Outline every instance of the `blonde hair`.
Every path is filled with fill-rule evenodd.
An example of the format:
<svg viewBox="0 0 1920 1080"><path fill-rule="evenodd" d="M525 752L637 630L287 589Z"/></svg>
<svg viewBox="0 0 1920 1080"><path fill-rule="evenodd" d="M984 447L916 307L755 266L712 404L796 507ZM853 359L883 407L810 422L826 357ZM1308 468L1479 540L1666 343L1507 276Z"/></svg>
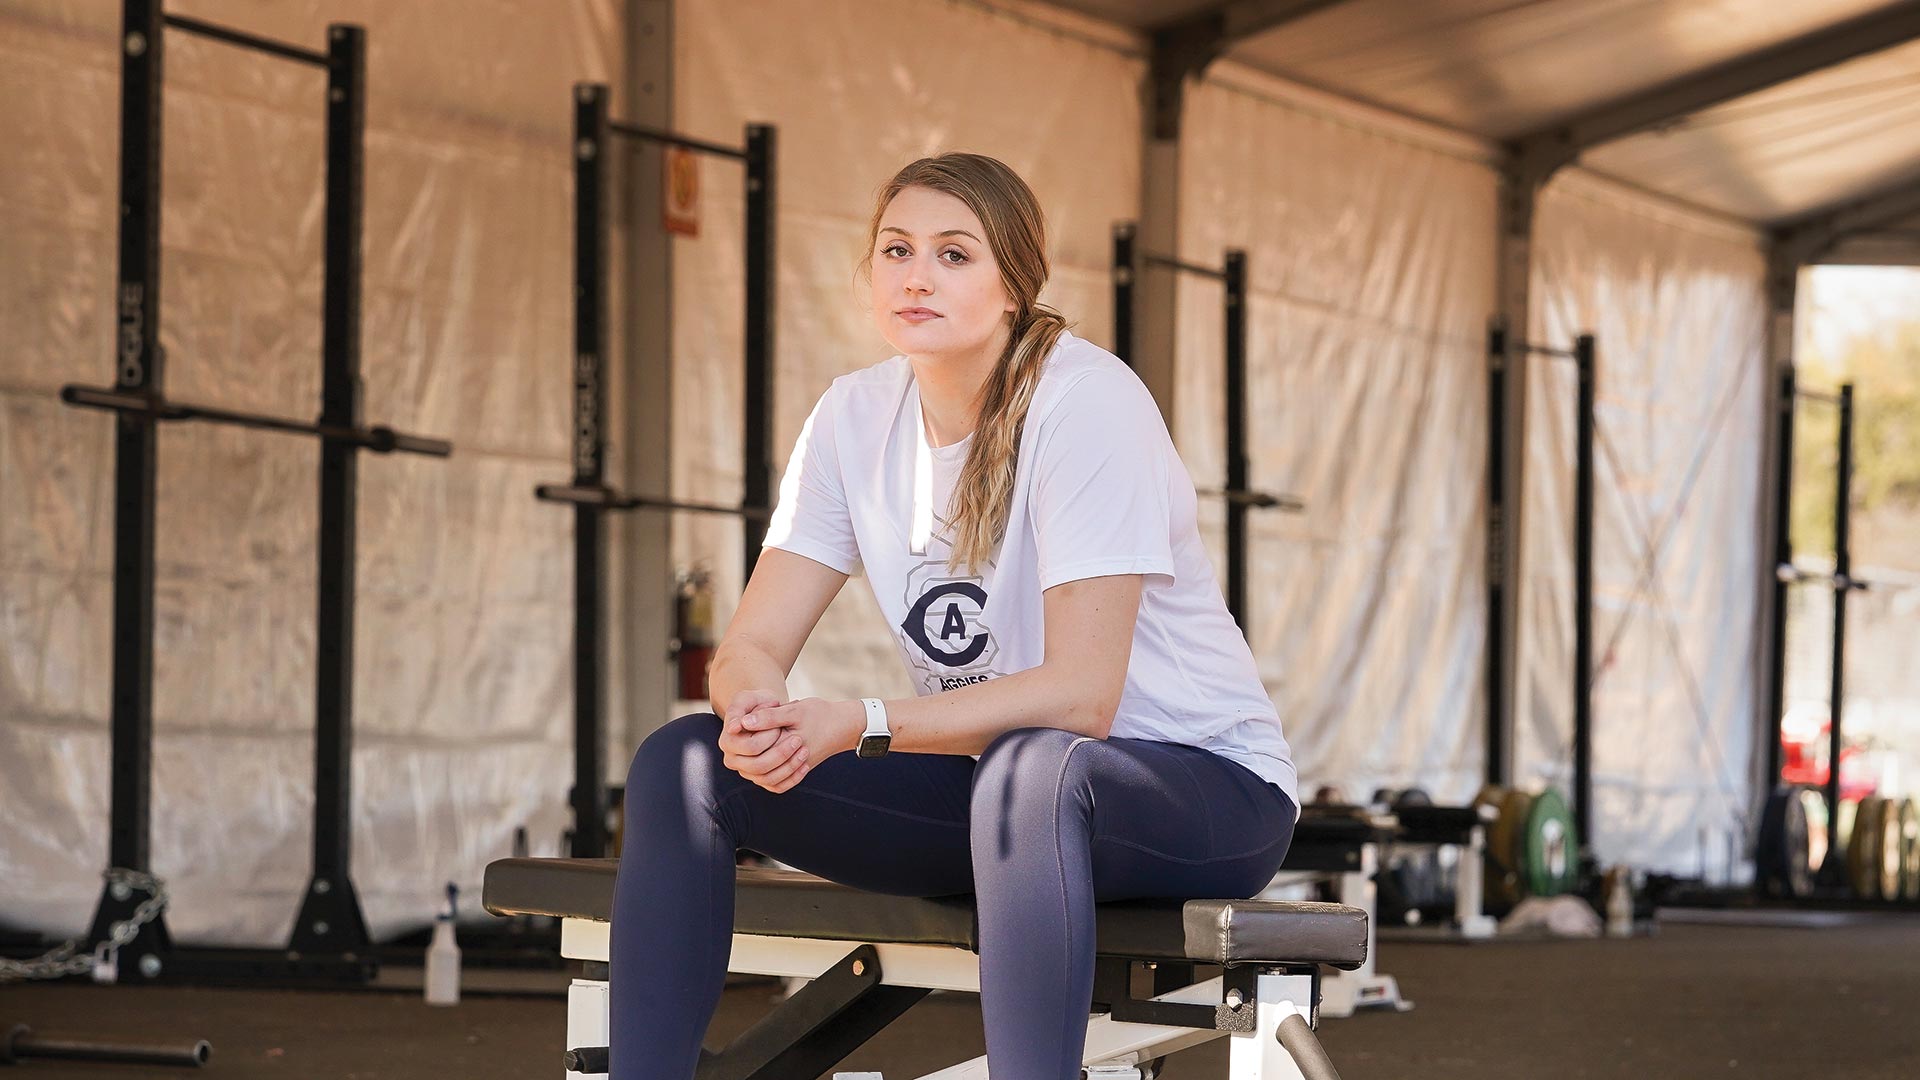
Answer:
<svg viewBox="0 0 1920 1080"><path fill-rule="evenodd" d="M904 167L881 189L872 218L863 268L870 274L872 254L884 212L898 193L908 188L925 188L960 198L980 220L1000 270L1003 287L1014 304L1007 347L978 392L978 425L948 507L957 527L947 568L952 571L964 560L972 574L991 556L1004 534L1009 514L1023 425L1044 363L1068 325L1065 317L1036 299L1049 276L1044 216L1031 188L1000 160L972 153L948 153L915 161Z"/></svg>

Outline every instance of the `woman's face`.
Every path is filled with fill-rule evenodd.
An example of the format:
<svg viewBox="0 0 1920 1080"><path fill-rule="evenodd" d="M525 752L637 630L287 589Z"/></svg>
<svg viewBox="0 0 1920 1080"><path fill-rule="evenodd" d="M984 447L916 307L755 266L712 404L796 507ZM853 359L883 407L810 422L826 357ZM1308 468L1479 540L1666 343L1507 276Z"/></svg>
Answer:
<svg viewBox="0 0 1920 1080"><path fill-rule="evenodd" d="M883 212L871 259L871 308L878 330L894 348L909 356L964 356L986 350L1016 306L1005 290L997 263L985 240L986 232L974 212L959 198L919 186L901 190Z"/></svg>

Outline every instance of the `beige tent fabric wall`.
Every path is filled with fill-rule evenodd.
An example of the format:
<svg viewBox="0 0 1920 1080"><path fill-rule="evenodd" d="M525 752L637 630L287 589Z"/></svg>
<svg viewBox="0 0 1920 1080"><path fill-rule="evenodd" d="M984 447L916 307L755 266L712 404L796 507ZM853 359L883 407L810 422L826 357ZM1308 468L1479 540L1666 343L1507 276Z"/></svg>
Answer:
<svg viewBox="0 0 1920 1080"><path fill-rule="evenodd" d="M1355 109L1326 107L1316 96L1231 70L1189 91L1181 188L1181 258L1216 266L1229 245L1247 248L1250 280L1248 416L1253 487L1302 495L1305 513L1255 512L1249 557L1250 641L1283 719L1307 793L1328 782L1361 799L1377 786L1419 783L1440 799L1470 798L1484 769L1485 325L1493 299L1494 181L1474 147ZM1221 285L1183 275L1180 294L1176 440L1198 487L1224 486L1224 338ZM1202 523L1224 582L1224 505L1203 499Z"/></svg>
<svg viewBox="0 0 1920 1080"><path fill-rule="evenodd" d="M524 5L463 0L177 1L168 9L319 48L330 20L369 29L363 365L368 420L454 440L452 460L364 456L361 472L353 826L355 879L374 934L385 936L429 921L448 879L463 884L471 911L485 862L508 852L515 826L529 825L535 852L555 852L570 778L570 514L532 500L534 484L566 476L571 274L570 83L615 76L622 35L620 0L566 0L529 19ZM0 169L0 338L0 612L0 919L56 935L85 930L107 856L112 524L112 420L56 401L61 383L110 381L118 172L119 6L0 0L0 141L17 149ZM306 439L192 425L160 434L152 859L175 895L168 925L186 943L283 943L308 878L310 857L317 447ZM299 418L318 411L325 75L174 32L166 40L162 327L169 395Z"/></svg>
<svg viewBox="0 0 1920 1080"><path fill-rule="evenodd" d="M1141 119L1137 91L1145 66L1119 31L1033 7L936 0L809 2L687 0L676 11L676 111L682 131L737 145L747 121L778 125L778 248L774 447L776 470L783 469L804 418L835 376L882 361L894 353L870 321L866 286L855 278L876 193L898 168L920 156L961 149L999 157L1029 182L1047 213L1053 273L1042 299L1064 313L1078 333L1103 344L1110 338L1109 244L1111 223L1138 213ZM735 501L740 491L742 240L739 166L701 161L701 236L674 241L674 486L678 496ZM789 683L794 696L904 696L912 691L864 576L846 585L815 631ZM675 521L675 563L713 570L721 628L740 595L740 526L734 521L686 516Z"/></svg>
<svg viewBox="0 0 1920 1080"><path fill-rule="evenodd" d="M1754 699L1755 589L1763 540L1758 526L1765 375L1763 257L1754 233L1574 172L1555 180L1540 201L1535 233L1534 340L1564 347L1582 330L1598 335L1594 622L1596 678L1594 713L1595 845L1600 859L1693 873L1705 861L1715 878L1725 874L1730 841L1745 842ZM1525 783L1571 785L1572 519L1575 381L1566 364L1536 360L1530 387L1518 691L1516 697L1516 776Z"/></svg>

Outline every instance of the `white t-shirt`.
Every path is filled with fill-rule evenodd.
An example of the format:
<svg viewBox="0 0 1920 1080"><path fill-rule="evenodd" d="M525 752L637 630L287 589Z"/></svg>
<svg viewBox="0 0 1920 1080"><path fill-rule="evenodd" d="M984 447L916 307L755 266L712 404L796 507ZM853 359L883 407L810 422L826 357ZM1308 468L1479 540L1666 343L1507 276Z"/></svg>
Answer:
<svg viewBox="0 0 1920 1080"><path fill-rule="evenodd" d="M1044 589L1075 579L1124 574L1146 575L1124 689L1110 735L1200 746L1242 764L1299 803L1290 751L1247 644L1229 613L1197 527L1195 489L1151 394L1131 369L1109 351L1065 333L1042 369L1021 437L1007 529L995 558L975 575L947 570L951 536L946 505L973 438L945 447L928 447L916 379L907 357L899 356L837 378L814 406L787 465L765 542L851 575L864 568L919 695L927 695L1038 666L1044 655Z"/></svg>

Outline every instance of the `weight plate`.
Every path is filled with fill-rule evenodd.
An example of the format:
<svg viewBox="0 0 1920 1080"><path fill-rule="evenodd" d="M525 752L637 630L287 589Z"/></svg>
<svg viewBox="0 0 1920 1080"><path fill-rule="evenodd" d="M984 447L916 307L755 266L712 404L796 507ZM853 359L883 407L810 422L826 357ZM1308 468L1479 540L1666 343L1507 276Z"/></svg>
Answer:
<svg viewBox="0 0 1920 1080"><path fill-rule="evenodd" d="M1902 897L1903 887L1902 862L1905 850L1904 830L1911 821L1905 814L1906 800L1882 799L1876 866L1876 897L1888 901L1897 901Z"/></svg>
<svg viewBox="0 0 1920 1080"><path fill-rule="evenodd" d="M1572 816L1565 800L1556 789L1549 788L1530 802L1524 832L1524 874L1530 893L1539 896L1556 896L1573 890L1577 870L1576 841Z"/></svg>
<svg viewBox="0 0 1920 1080"><path fill-rule="evenodd" d="M1920 802L1910 798L1903 802L1903 825L1902 880L1901 899L1909 902L1920 901Z"/></svg>
<svg viewBox="0 0 1920 1080"><path fill-rule="evenodd" d="M1773 791L1764 806L1758 833L1755 852L1756 875L1764 894L1776 897L1786 891L1791 857L1789 845L1786 840L1786 821L1790 805L1795 801L1793 788L1784 787Z"/></svg>
<svg viewBox="0 0 1920 1080"><path fill-rule="evenodd" d="M1794 791L1799 808L1797 816L1804 824L1804 846L1791 848L1794 857L1787 867L1788 893L1795 898L1804 899L1812 895L1819 871L1824 864L1829 848L1829 824L1824 794L1817 788L1801 787Z"/></svg>
<svg viewBox="0 0 1920 1080"><path fill-rule="evenodd" d="M1485 905L1490 913L1500 914L1516 905L1522 897L1517 840L1523 828L1525 805L1531 798L1523 792L1488 784L1476 797L1475 804L1493 807L1497 813L1486 831L1483 884Z"/></svg>
<svg viewBox="0 0 1920 1080"><path fill-rule="evenodd" d="M1391 806L1395 809L1406 807L1429 807L1434 805L1430 795L1422 789L1417 787L1412 787L1395 792L1391 801Z"/></svg>
<svg viewBox="0 0 1920 1080"><path fill-rule="evenodd" d="M1879 823L1882 816L1883 800L1876 796L1869 796L1860 800L1855 811L1847 851L1847 875L1851 891L1856 898L1876 899L1879 883L1879 853L1881 846Z"/></svg>
<svg viewBox="0 0 1920 1080"><path fill-rule="evenodd" d="M1766 895L1805 898L1811 895L1816 874L1826 854L1826 816L1824 802L1818 791L1798 786L1786 786L1774 791L1763 810L1756 852L1756 872Z"/></svg>
<svg viewBox="0 0 1920 1080"><path fill-rule="evenodd" d="M1850 853L1852 829L1857 816L1858 804L1856 800L1844 800L1840 802L1831 835L1831 845L1844 857Z"/></svg>

